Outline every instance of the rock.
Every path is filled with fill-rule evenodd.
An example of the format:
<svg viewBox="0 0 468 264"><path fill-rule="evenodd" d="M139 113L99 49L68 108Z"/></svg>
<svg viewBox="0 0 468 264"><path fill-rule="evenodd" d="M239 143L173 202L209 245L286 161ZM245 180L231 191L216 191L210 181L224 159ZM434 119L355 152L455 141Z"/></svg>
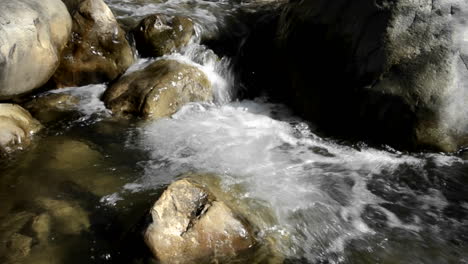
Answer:
<svg viewBox="0 0 468 264"><path fill-rule="evenodd" d="M219 200L206 188L185 178L171 184L154 205L151 212L153 222L147 229L145 233L145 241L157 259L162 263L224 263L245 256L255 248L256 244L252 226L230 209L224 202Z"/></svg>
<svg viewBox="0 0 468 264"><path fill-rule="evenodd" d="M16 149L29 145L31 136L42 128L42 125L35 119L24 109L18 105L8 104L0 104L0 153L4 154L9 153Z"/></svg>
<svg viewBox="0 0 468 264"><path fill-rule="evenodd" d="M31 250L32 243L32 239L31 237L15 233L9 239L6 244L7 244L6 249L6 259L12 263L16 263L23 258L27 257L29 254Z"/></svg>
<svg viewBox="0 0 468 264"><path fill-rule="evenodd" d="M60 93L50 93L45 95L37 97L30 101L23 106L36 118L43 123L47 123L59 120L70 114L75 111L79 102L79 98L68 94Z"/></svg>
<svg viewBox="0 0 468 264"><path fill-rule="evenodd" d="M72 35L62 55L60 65L55 74L53 79L57 87L80 86L105 82L115 79L125 71L135 60L133 52L126 38L125 33L118 24L112 12L103 0L64 0L73 19Z"/></svg>
<svg viewBox="0 0 468 264"><path fill-rule="evenodd" d="M33 231L35 236L39 241L41 243L46 243L49 237L51 225L51 218L47 213L43 213L39 215L34 217L31 226L32 231Z"/></svg>
<svg viewBox="0 0 468 264"><path fill-rule="evenodd" d="M58 225L57 227L62 233L67 234L79 234L84 231L87 231L91 226L89 218L88 213L77 204L70 202L62 200L56 200L48 198L38 198L37 201L38 205L47 211L50 216L55 220Z"/></svg>
<svg viewBox="0 0 468 264"><path fill-rule="evenodd" d="M187 44L195 33L193 21L190 18L177 16L171 16L160 14L155 14L147 17L140 21L140 23L134 28L132 32L135 39L137 49L143 57L157 57L169 54L179 49Z"/></svg>
<svg viewBox="0 0 468 264"><path fill-rule="evenodd" d="M109 87L104 94L103 99L106 105L114 114L121 115L132 115L142 117L148 119L155 119L170 116L187 103L197 101L208 101L212 100L212 93L211 84L206 75L196 67L178 62L173 60L158 60L141 70L127 74Z"/></svg>
<svg viewBox="0 0 468 264"><path fill-rule="evenodd" d="M0 1L0 99L8 99L29 92L44 85L54 73L58 66L60 59L60 55L69 38L71 29L71 19L64 4L59 0L18 0L14 1Z"/></svg>
<svg viewBox="0 0 468 264"><path fill-rule="evenodd" d="M315 0L311 1L290 1L277 22L280 26L262 41L261 47L276 47L265 56L261 48L245 54L245 65L263 61L248 72L254 72L259 84L264 86L271 96L290 105L295 111L313 122L325 132L340 137L390 144L400 148L414 150L424 148L453 151L467 143L468 119L468 109L462 106L468 99L468 71L465 63L468 52L468 43L463 36L467 33L466 23L467 5L462 1L433 1L387 0L381 1L353 0ZM270 45L276 39L276 45ZM252 36L261 34L254 32Z"/></svg>

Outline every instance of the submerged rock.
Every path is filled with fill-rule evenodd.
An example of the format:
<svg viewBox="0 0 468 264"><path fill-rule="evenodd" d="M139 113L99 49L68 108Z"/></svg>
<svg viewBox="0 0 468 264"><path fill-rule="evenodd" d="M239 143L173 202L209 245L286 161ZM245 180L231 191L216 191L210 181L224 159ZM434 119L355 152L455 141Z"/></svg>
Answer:
<svg viewBox="0 0 468 264"><path fill-rule="evenodd" d="M169 54L184 46L188 43L195 32L193 22L190 18L177 16L171 16L160 14L155 14L147 17L140 21L139 23L132 32L134 36L137 48L141 55L147 57L157 57Z"/></svg>
<svg viewBox="0 0 468 264"><path fill-rule="evenodd" d="M7 263L16 263L30 254L32 244L33 240L31 237L16 233L10 237L6 243L6 257Z"/></svg>
<svg viewBox="0 0 468 264"><path fill-rule="evenodd" d="M156 119L169 116L176 112L186 103L197 101L209 101L213 98L211 84L206 75L200 70L194 66L189 65L172 60L158 60L141 70L125 75L109 87L104 94L103 99L106 105L114 114L121 115L132 115L142 117L146 119Z"/></svg>
<svg viewBox="0 0 468 264"><path fill-rule="evenodd" d="M147 229L145 233L145 241L157 259L162 263L228 263L247 256L256 246L256 242L252 225L238 215L222 201L218 200L207 188L189 180L185 179L172 183L154 205L151 212L153 222Z"/></svg>
<svg viewBox="0 0 468 264"><path fill-rule="evenodd" d="M56 200L48 198L38 198L37 202L39 206L47 211L47 212L57 224L56 228L63 234L80 234L81 232L89 230L90 226L91 226L88 213L82 208L77 204L72 202L61 200ZM38 230L35 231L39 231L39 234L45 234L46 229L45 224L47 223L43 222ZM47 221L47 218L45 218L41 221Z"/></svg>
<svg viewBox="0 0 468 264"><path fill-rule="evenodd" d="M48 94L35 98L24 105L25 108L29 110L32 115L43 123L47 123L52 121L56 121L62 119L69 114L75 110L79 102L79 98L68 94L59 94L51 93L53 94Z"/></svg>
<svg viewBox="0 0 468 264"><path fill-rule="evenodd" d="M54 73L58 66L60 59L60 55L69 38L72 24L70 16L64 4L59 0L16 0L14 1L0 1L0 99L7 99L18 95L29 92L44 85Z"/></svg>
<svg viewBox="0 0 468 264"><path fill-rule="evenodd" d="M17 105L11 104L0 104L0 153L4 154L20 148L28 146L30 143L30 137L41 129L42 125L30 115L28 111Z"/></svg>
<svg viewBox="0 0 468 264"><path fill-rule="evenodd" d="M11 214L5 216L4 218L0 219L0 261L4 261L8 263L16 263L28 255L31 249L32 242L32 238L28 236L21 234L21 230L29 223L34 216L34 214L29 212L21 212L17 213Z"/></svg>
<svg viewBox="0 0 468 264"><path fill-rule="evenodd" d="M79 86L105 82L113 80L123 73L135 60L133 52L126 38L125 33L119 25L113 14L107 5L101 0L65 0L70 13L72 14L73 22L72 35L62 55L61 62L59 67L53 78L54 82L58 87Z"/></svg>

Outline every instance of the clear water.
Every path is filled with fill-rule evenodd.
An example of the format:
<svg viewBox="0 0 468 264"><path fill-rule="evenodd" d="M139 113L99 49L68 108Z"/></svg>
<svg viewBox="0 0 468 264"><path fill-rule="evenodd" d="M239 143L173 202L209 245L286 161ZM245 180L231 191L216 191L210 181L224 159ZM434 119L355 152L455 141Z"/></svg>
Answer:
<svg viewBox="0 0 468 264"><path fill-rule="evenodd" d="M234 101L232 96L234 84L229 58L218 59L208 48L200 45L198 36L180 53L166 56L197 66L208 75L215 88L216 100L211 103L194 103L187 105L170 118L149 122L134 120L114 120L98 98L106 88L104 84L59 90L52 93L70 93L82 99L74 115L49 127L35 138L34 145L11 159L0 161L0 262L12 263L8 258L9 238L14 233L32 238L30 252L13 263L144 263L152 260L138 240L139 224L148 209L168 184L187 173L209 175L204 180L216 183L223 192L235 197L235 201L255 215L261 228L260 239L270 240L275 253L262 261L290 263L468 263L468 154L462 152L451 155L436 153L402 153L387 147L375 148L360 144L350 144L318 136L309 124L291 114L284 106L272 104L262 98L252 101ZM238 8L254 8L246 4L223 1L193 1L108 0L109 4L122 20L139 18L154 12L190 15L198 24L199 34L216 34L228 17L235 18ZM155 59L140 59L128 72L145 67ZM48 228L37 228L38 223L47 223Z"/></svg>

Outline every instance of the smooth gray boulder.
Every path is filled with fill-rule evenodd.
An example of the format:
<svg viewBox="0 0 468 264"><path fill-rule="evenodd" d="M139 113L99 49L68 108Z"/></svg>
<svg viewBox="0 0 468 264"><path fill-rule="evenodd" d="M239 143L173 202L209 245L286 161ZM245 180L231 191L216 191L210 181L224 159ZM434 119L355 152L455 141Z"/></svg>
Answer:
<svg viewBox="0 0 468 264"><path fill-rule="evenodd" d="M8 99L31 91L44 85L54 73L59 64L61 53L69 38L72 24L70 15L62 1L58 0L17 0L13 1L0 1L0 99Z"/></svg>
<svg viewBox="0 0 468 264"><path fill-rule="evenodd" d="M36 133L44 127L35 119L30 114L30 113L20 106L12 104L0 104L0 156L7 154L15 150L28 146L31 142L30 138Z"/></svg>

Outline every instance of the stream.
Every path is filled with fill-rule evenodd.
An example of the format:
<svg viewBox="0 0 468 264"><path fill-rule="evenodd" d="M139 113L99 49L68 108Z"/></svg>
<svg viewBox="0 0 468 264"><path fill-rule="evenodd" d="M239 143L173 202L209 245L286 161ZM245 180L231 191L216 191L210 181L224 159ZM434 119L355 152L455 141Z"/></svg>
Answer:
<svg viewBox="0 0 468 264"><path fill-rule="evenodd" d="M228 1L176 0L107 0L108 4L122 23L132 24L148 14L159 13L190 16L196 23L196 36L182 52L162 57L173 59L196 66L206 73L214 88L215 100L209 103L189 103L170 118L152 121L114 119L99 98L106 88L106 84L67 88L46 93L68 93L79 97L81 101L75 113L49 127L36 137L32 146L8 160L0 161L0 238L15 232L33 238L31 252L20 263L152 263L151 257L138 237L140 224L149 208L170 183L187 173L213 175L222 189L260 214L268 214L269 218L263 220L260 238L274 238L275 253L269 253L256 263L468 263L468 151L453 154L431 153L404 153L386 146L369 146L364 143L351 143L321 136L312 125L291 113L285 106L272 103L266 97L240 101L235 98L237 85L231 57L217 58L213 51L201 44L201 39L213 37L234 21L239 10L254 12L263 7L254 4ZM156 59L140 59L127 72L143 68ZM0 246L0 263L2 259L4 247Z"/></svg>

